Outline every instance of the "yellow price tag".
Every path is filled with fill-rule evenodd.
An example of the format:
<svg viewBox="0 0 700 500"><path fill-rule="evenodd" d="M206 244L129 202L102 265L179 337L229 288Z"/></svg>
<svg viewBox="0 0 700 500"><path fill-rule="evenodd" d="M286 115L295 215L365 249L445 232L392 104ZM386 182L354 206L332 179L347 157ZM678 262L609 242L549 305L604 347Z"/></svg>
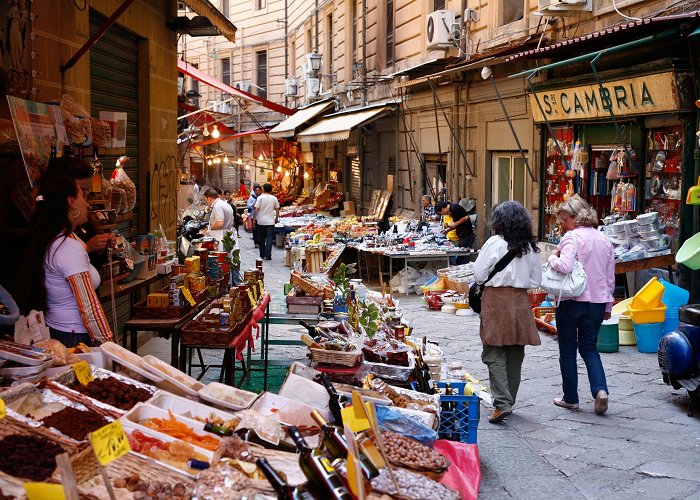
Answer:
<svg viewBox="0 0 700 500"><path fill-rule="evenodd" d="M90 382L94 380L94 378L87 361L82 361L72 366L74 371L77 379L81 385L86 385Z"/></svg>
<svg viewBox="0 0 700 500"><path fill-rule="evenodd" d="M361 416L357 415L353 406L349 406L341 409L341 414L344 424L347 424L350 429L355 433L361 432L370 428L370 421L363 415ZM365 403L368 413L369 411L369 404Z"/></svg>
<svg viewBox="0 0 700 500"><path fill-rule="evenodd" d="M57 484L38 482L28 482L22 484L27 495L28 500L65 500L65 494L61 484Z"/></svg>
<svg viewBox="0 0 700 500"><path fill-rule="evenodd" d="M259 289L259 296L262 297L264 296L264 291L265 293L264 286L262 280L260 280L258 281Z"/></svg>
<svg viewBox="0 0 700 500"><path fill-rule="evenodd" d="M252 307L254 307L256 306L256 302L250 289L249 288L246 290Z"/></svg>
<svg viewBox="0 0 700 500"><path fill-rule="evenodd" d="M351 491L356 498L365 498L363 479L362 473L360 467L359 461L353 454L349 453L347 456L346 466L347 474L347 480Z"/></svg>
<svg viewBox="0 0 700 500"><path fill-rule="evenodd" d="M116 420L111 423L89 434L94 452L99 462L103 465L107 464L131 451L128 439L123 430L120 420Z"/></svg>
<svg viewBox="0 0 700 500"><path fill-rule="evenodd" d="M191 306L195 306L197 304L196 303L193 298L189 289L185 288L184 286L180 286L179 288L182 292L184 297L188 301Z"/></svg>
<svg viewBox="0 0 700 500"><path fill-rule="evenodd" d="M0 419L4 418L6 416L6 412L4 400L0 398Z"/></svg>

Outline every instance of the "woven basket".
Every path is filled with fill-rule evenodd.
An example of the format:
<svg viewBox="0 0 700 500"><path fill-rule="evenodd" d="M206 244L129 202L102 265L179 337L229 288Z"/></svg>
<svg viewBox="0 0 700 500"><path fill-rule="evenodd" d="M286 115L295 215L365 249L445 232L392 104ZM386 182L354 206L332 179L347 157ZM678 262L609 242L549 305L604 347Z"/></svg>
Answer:
<svg viewBox="0 0 700 500"><path fill-rule="evenodd" d="M290 277L290 283L299 289L307 295L312 296L319 296L324 295L324 287L306 278L300 273L296 271L292 271Z"/></svg>
<svg viewBox="0 0 700 500"><path fill-rule="evenodd" d="M121 478L126 478L135 473L139 474L140 479L149 482L159 481L173 486L177 483L182 483L192 492L195 483L185 475L163 466L152 460L141 457L133 453L129 453L105 466L107 474L112 482ZM100 498L110 498L99 469L99 464L91 447L88 447L81 452L72 457L72 466L76 482L80 493L89 493ZM132 500L133 493L124 488L113 488L117 499ZM59 482L62 480L58 471L54 473L53 479Z"/></svg>
<svg viewBox="0 0 700 500"><path fill-rule="evenodd" d="M323 364L338 365L352 367L356 366L362 359L362 351L349 351L351 352L329 350L314 348L309 348L312 360L318 363Z"/></svg>

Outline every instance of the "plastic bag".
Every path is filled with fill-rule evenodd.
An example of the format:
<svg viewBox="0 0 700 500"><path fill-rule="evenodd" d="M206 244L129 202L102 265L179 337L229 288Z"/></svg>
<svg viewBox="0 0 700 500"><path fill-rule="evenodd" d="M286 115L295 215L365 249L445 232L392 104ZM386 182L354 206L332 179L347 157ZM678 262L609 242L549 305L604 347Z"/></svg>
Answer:
<svg viewBox="0 0 700 500"><path fill-rule="evenodd" d="M413 287L413 282L416 280L420 281L420 275L417 270L412 267L407 266L392 277L389 283L392 288L400 293L404 293L409 286Z"/></svg>
<svg viewBox="0 0 700 500"><path fill-rule="evenodd" d="M89 113L70 95L64 94L61 99L60 106L61 114L64 122L64 126L69 143L73 144L86 146L92 144L92 127Z"/></svg>
<svg viewBox="0 0 700 500"><path fill-rule="evenodd" d="M469 444L444 440L436 440L433 446L434 449L442 454L453 464L459 464L459 467L452 467L448 470L440 481L440 483L453 489L459 492L463 500L477 500L480 486L481 474L480 462L477 444Z"/></svg>
<svg viewBox="0 0 700 500"><path fill-rule="evenodd" d="M123 165L129 158L125 156L121 156L116 163L116 168L112 174L110 182L111 182L113 186L121 189L125 192L126 202L124 211L119 213L123 213L131 211L135 207L136 199L136 189L134 184L123 169Z"/></svg>
<svg viewBox="0 0 700 500"><path fill-rule="evenodd" d="M377 418L379 423L379 427L384 430L389 430L410 438L414 439L427 446L432 446L433 442L439 437L436 431L415 420L410 418L387 406L381 405L376 405Z"/></svg>

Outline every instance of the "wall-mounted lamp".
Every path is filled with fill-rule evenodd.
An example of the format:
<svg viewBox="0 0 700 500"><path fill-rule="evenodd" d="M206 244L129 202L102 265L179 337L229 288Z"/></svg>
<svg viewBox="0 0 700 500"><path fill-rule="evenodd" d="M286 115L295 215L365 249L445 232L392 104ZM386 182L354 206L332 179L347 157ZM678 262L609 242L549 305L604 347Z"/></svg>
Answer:
<svg viewBox="0 0 700 500"><path fill-rule="evenodd" d="M311 70L315 72L319 72L321 69L322 61L322 57L315 49L312 53L308 55L308 59L310 63Z"/></svg>

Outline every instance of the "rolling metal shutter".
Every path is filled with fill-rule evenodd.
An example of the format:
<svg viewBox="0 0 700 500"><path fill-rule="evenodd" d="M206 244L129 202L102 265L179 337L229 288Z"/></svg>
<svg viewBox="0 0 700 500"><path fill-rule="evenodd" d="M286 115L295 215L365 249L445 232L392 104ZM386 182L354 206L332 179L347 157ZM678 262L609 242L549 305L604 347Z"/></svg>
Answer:
<svg viewBox="0 0 700 500"><path fill-rule="evenodd" d="M98 118L100 111L118 111L127 113L127 138L126 155L130 158L124 169L139 193L139 151L138 116L138 36L114 24L90 50L90 73L91 115ZM118 225L116 229L126 236L139 234L139 195L137 194L132 220ZM102 15L91 10L90 15L90 31L92 35L106 20ZM100 156L106 176L112 175L117 156Z"/></svg>

